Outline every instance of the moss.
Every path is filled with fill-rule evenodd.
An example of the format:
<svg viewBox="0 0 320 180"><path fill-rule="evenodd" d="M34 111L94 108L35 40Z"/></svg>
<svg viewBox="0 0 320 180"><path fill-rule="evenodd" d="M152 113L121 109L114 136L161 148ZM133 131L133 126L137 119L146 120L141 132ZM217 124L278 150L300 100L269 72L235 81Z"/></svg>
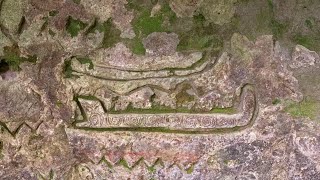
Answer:
<svg viewBox="0 0 320 180"><path fill-rule="evenodd" d="M52 37L56 35L56 33L50 29L49 28L49 33Z"/></svg>
<svg viewBox="0 0 320 180"><path fill-rule="evenodd" d="M104 35L101 46L103 48L109 48L113 46L117 43L121 41L121 36L120 38L121 32L119 29L117 29L113 22L112 18L109 18L106 22L102 23L99 23L97 20L87 29L86 34L93 33L94 33L97 31L104 34Z"/></svg>
<svg viewBox="0 0 320 180"><path fill-rule="evenodd" d="M271 23L271 26L272 32L276 39L278 39L282 37L287 28L287 25L285 24L280 23L280 22L273 18L270 23Z"/></svg>
<svg viewBox="0 0 320 180"><path fill-rule="evenodd" d="M233 114L237 113L237 110L235 108L229 107L231 108L214 108L209 112L212 113L227 114Z"/></svg>
<svg viewBox="0 0 320 180"><path fill-rule="evenodd" d="M114 114L128 114L132 113L137 114L157 114L174 113L191 113L191 111L189 109L185 108L178 108L174 109L166 106L158 105L153 104L151 108L149 109L142 109L134 108L130 103L127 108L124 110L120 110L116 111L114 110L109 110L109 112L107 113Z"/></svg>
<svg viewBox="0 0 320 180"><path fill-rule="evenodd" d="M84 29L87 25L87 24L82 22L82 21L75 19L74 19L70 16L69 16L66 27L67 32L72 36L70 37L74 37L78 35L80 31Z"/></svg>
<svg viewBox="0 0 320 180"><path fill-rule="evenodd" d="M59 108L63 106L63 103L62 102L58 100L59 101L55 101L57 102L55 103L58 108L59 106Z"/></svg>
<svg viewBox="0 0 320 180"><path fill-rule="evenodd" d="M272 17L272 11L271 13L269 9L261 9L261 11L257 14L256 18L257 18L256 26L257 24L257 30L260 31L264 32L264 29L267 29L268 32L270 29L268 26L269 26L270 21Z"/></svg>
<svg viewBox="0 0 320 180"><path fill-rule="evenodd" d="M175 20L171 23L172 27L170 30L178 34L180 41L177 48L178 51L187 51L189 50L204 51L206 50L211 51L215 54L219 53L223 46L223 38L219 35L217 26L213 24L207 24L203 15L199 14L191 18L182 18L184 19L179 18Z"/></svg>
<svg viewBox="0 0 320 180"><path fill-rule="evenodd" d="M89 64L89 69L93 69L94 67L94 66L91 59L86 57L80 58L82 57L77 57L76 59L82 64Z"/></svg>
<svg viewBox="0 0 320 180"><path fill-rule="evenodd" d="M133 52L133 53L141 55L145 54L145 49L142 43L142 39L146 37L148 35L154 32L162 32L166 31L166 27L163 27L164 14L158 14L155 16L151 17L151 6L144 6L140 4L142 3L134 3L130 0L128 6L132 9L134 9L136 14L135 17L132 22L133 29L136 35L136 37L135 38L131 40L127 40L127 44L129 47Z"/></svg>
<svg viewBox="0 0 320 180"><path fill-rule="evenodd" d="M102 42L102 46L105 48L107 48L111 47L115 44L120 41L120 34L121 34L120 30L117 29L114 25L111 18L109 20L104 23L103 22L103 27L104 37Z"/></svg>
<svg viewBox="0 0 320 180"><path fill-rule="evenodd" d="M18 46L16 45L12 45L14 46L8 46L4 47L4 56L0 58L2 60L6 62L9 66L11 70L16 71L20 70L20 69L19 65L24 62L31 62L35 63L37 61L37 57L35 55L33 56L22 57L20 54L20 50Z"/></svg>
<svg viewBox="0 0 320 180"><path fill-rule="evenodd" d="M91 95L81 95L77 96L78 99L82 99L95 101L99 101L100 100L96 97Z"/></svg>
<svg viewBox="0 0 320 180"><path fill-rule="evenodd" d="M314 51L320 50L320 40L319 36L310 35L306 35L298 34L294 36L293 41L298 44L302 45L311 50L316 50Z"/></svg>
<svg viewBox="0 0 320 180"><path fill-rule="evenodd" d="M267 0L269 8L273 11L274 7L273 0Z"/></svg>
<svg viewBox="0 0 320 180"><path fill-rule="evenodd" d="M269 11L270 11L272 16L271 17L270 21L270 25L272 32L276 39L278 39L282 37L284 32L286 31L287 27L287 25L279 22L276 18L275 16L273 0L268 0Z"/></svg>
<svg viewBox="0 0 320 180"><path fill-rule="evenodd" d="M134 54L140 55L144 55L146 51L144 47L141 39L137 37L134 38L134 39L126 41L126 45L131 49Z"/></svg>
<svg viewBox="0 0 320 180"><path fill-rule="evenodd" d="M147 166L147 168L150 173L154 173L156 170L156 166L159 165L163 167L164 167L163 161L159 158L154 162L154 164L150 166Z"/></svg>
<svg viewBox="0 0 320 180"><path fill-rule="evenodd" d="M188 174L192 174L192 173L194 170L194 164L193 164L188 168L186 170L187 175Z"/></svg>
<svg viewBox="0 0 320 180"><path fill-rule="evenodd" d="M133 29L136 35L135 39L129 40L125 40L128 47L132 50L134 54L143 55L145 54L145 49L142 43L142 39L146 37L150 34L154 32L166 32L170 31L168 26L163 24L165 20L173 21L176 17L174 12L172 11L167 2L161 2L162 9L158 13L151 17L151 13L152 7L156 4L156 0L155 2L146 1L142 3L135 0L130 0L132 1L128 1L127 7L135 11L135 17L132 22Z"/></svg>
<svg viewBox="0 0 320 180"><path fill-rule="evenodd" d="M305 25L311 30L313 30L314 24L314 22L315 24L314 19L308 19L306 20L305 21Z"/></svg>
<svg viewBox="0 0 320 180"><path fill-rule="evenodd" d="M162 27L163 20L163 16L159 16L150 17L150 11L144 10L137 20L135 20L133 24L133 28L136 34L136 35L140 36L152 34L150 33L154 32L161 32L165 31L165 28Z"/></svg>
<svg viewBox="0 0 320 180"><path fill-rule="evenodd" d="M43 18L44 22L41 27L40 30L40 32L43 32L48 26L49 21L48 23L49 19L48 17L45 17Z"/></svg>
<svg viewBox="0 0 320 180"><path fill-rule="evenodd" d="M113 169L113 167L111 163L104 158L106 157L102 157L98 164L104 163L109 167L107 168Z"/></svg>
<svg viewBox="0 0 320 180"><path fill-rule="evenodd" d="M73 76L72 73L73 72L71 64L71 60L67 59L69 60L65 60L63 68L63 73L65 78L71 78Z"/></svg>
<svg viewBox="0 0 320 180"><path fill-rule="evenodd" d="M51 169L49 173L49 179L52 180L54 179L54 171Z"/></svg>
<svg viewBox="0 0 320 180"><path fill-rule="evenodd" d="M205 35L203 36L196 34L194 36L188 35L183 35L177 48L178 51L183 51L192 49L193 50L202 50L208 48L212 46L217 47L220 49L220 47L222 47L223 42L219 37L211 35Z"/></svg>
<svg viewBox="0 0 320 180"><path fill-rule="evenodd" d="M285 112L287 112L294 117L308 117L311 119L315 119L315 116L316 118L319 107L319 102L310 99L306 99L301 102L297 103L291 102L290 101L285 109Z"/></svg>
<svg viewBox="0 0 320 180"><path fill-rule="evenodd" d="M160 11L156 13L152 18L151 15L151 10L154 3L144 1L139 3L134 0L128 1L127 7L134 10L135 14L135 18L133 19L132 24L136 37L132 40L126 40L126 43L131 50L136 54L145 54L145 50L142 43L142 39L148 35L154 32L173 32L179 35L180 42L177 48L178 51L183 51L194 50L201 51L209 49L219 53L223 46L223 41L220 35L216 33L217 27L209 26L206 24L206 20L202 14L198 14L193 17L179 18L176 15L171 9L167 1L163 1L159 2L161 6Z"/></svg>
<svg viewBox="0 0 320 180"><path fill-rule="evenodd" d="M226 166L228 164L230 160L224 159L223 162Z"/></svg>
<svg viewBox="0 0 320 180"><path fill-rule="evenodd" d="M147 169L150 173L154 173L156 169L155 170L154 166L149 166L151 167L147 167Z"/></svg>
<svg viewBox="0 0 320 180"><path fill-rule="evenodd" d="M274 99L272 102L273 105L276 105L282 102L281 101L280 99Z"/></svg>
<svg viewBox="0 0 320 180"><path fill-rule="evenodd" d="M55 16L60 12L56 10L51 11L49 12L49 16Z"/></svg>
<svg viewBox="0 0 320 180"><path fill-rule="evenodd" d="M242 34L244 34L252 40L256 39L256 37L267 34L272 34L276 40L282 40L290 28L290 21L286 20L279 20L275 11L273 0L268 0L262 1L256 0L253 0L243 3L243 1L238 1L237 5L240 13L235 19L238 21L235 25L235 29ZM232 23L236 23L234 19Z"/></svg>
<svg viewBox="0 0 320 180"><path fill-rule="evenodd" d="M79 4L80 4L81 0L73 0L74 3Z"/></svg>
<svg viewBox="0 0 320 180"><path fill-rule="evenodd" d="M117 165L121 165L126 168L130 170L131 170L131 169L128 164L126 160L124 159L120 159L117 164Z"/></svg>

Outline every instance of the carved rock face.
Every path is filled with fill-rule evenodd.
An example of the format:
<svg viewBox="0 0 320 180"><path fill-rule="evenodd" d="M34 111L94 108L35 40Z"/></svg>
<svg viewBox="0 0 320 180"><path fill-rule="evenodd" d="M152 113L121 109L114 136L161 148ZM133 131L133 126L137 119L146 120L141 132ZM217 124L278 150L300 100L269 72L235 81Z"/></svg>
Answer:
<svg viewBox="0 0 320 180"><path fill-rule="evenodd" d="M0 90L1 94L0 99L1 99L0 108L1 109L0 116L3 122L9 123L9 129L14 132L22 123L26 123L32 126L36 126L41 120L41 114L44 109L39 95L38 95L26 86L22 85L17 82L13 80L8 80L5 78L2 80L0 80L2 85Z"/></svg>
<svg viewBox="0 0 320 180"><path fill-rule="evenodd" d="M320 112L319 33L318 12L320 1L296 2L292 0L285 1L237 0L170 0L166 1L134 0L59 0L46 1L34 0L0 0L0 179L50 179L54 180L105 179L182 179L186 180L201 179L289 179L320 179Z"/></svg>

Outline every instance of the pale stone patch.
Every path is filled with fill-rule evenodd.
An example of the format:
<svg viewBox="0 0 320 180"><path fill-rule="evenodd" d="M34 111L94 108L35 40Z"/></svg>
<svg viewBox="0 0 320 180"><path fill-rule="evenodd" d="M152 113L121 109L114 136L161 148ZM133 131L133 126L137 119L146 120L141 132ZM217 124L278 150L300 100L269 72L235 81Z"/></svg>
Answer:
<svg viewBox="0 0 320 180"><path fill-rule="evenodd" d="M135 70L139 71L150 70L160 70L166 68L185 68L190 66L202 58L202 52L195 52L187 54L187 55L177 52L171 55L161 56L142 56L133 54L129 48L122 43L117 43L113 48L109 49L105 49L97 50L96 53L92 54L91 57L93 59L93 63L102 67L110 68L110 67L123 69L124 70Z"/></svg>
<svg viewBox="0 0 320 180"><path fill-rule="evenodd" d="M231 42L231 50L233 54L245 63L248 64L252 63L253 59L253 55L252 55L251 51L253 47L253 44L246 36L236 33L232 35Z"/></svg>
<svg viewBox="0 0 320 180"><path fill-rule="evenodd" d="M108 20L111 16L112 11L112 7L114 0L82 0L81 3L87 11L93 14L97 17L99 17L99 21L104 22Z"/></svg>
<svg viewBox="0 0 320 180"><path fill-rule="evenodd" d="M12 44L10 40L0 31L0 56L2 56L4 55L3 52L4 54L3 49L5 46L11 46Z"/></svg>
<svg viewBox="0 0 320 180"><path fill-rule="evenodd" d="M1 8L0 15L0 21L4 27L8 29L10 33L17 33L23 14L23 10L25 6L25 0L4 0L4 1Z"/></svg>
<svg viewBox="0 0 320 180"><path fill-rule="evenodd" d="M212 22L219 25L223 25L230 22L232 17L233 17L235 12L235 8L234 3L238 0L204 0L202 4L201 5L201 11L205 17L208 22Z"/></svg>
<svg viewBox="0 0 320 180"><path fill-rule="evenodd" d="M292 60L290 66L292 68L299 68L313 66L319 61L319 55L314 51L312 51L301 45L296 45L295 49L292 55Z"/></svg>

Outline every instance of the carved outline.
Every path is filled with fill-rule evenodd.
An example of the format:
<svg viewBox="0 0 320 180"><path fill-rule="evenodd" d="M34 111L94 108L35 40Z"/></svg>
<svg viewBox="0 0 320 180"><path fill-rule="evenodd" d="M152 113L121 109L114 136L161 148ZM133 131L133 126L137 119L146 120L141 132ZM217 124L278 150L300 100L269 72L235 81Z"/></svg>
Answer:
<svg viewBox="0 0 320 180"><path fill-rule="evenodd" d="M251 84L246 84L242 86L240 96L241 98L243 95L245 87L246 88L253 88L252 92L254 96L254 102L253 113L247 124L242 126L237 126L229 128L217 128L195 129L171 129L163 127L117 127L103 128L81 127L76 126L76 124L80 121L75 121L73 124L73 128L76 129L88 131L105 132L137 132L143 132L164 133L185 134L215 134L219 133L220 134L236 132L241 131L252 126L254 123L259 111L259 104L258 104L256 95L254 90L254 86ZM81 109L79 106L81 112L85 110Z"/></svg>

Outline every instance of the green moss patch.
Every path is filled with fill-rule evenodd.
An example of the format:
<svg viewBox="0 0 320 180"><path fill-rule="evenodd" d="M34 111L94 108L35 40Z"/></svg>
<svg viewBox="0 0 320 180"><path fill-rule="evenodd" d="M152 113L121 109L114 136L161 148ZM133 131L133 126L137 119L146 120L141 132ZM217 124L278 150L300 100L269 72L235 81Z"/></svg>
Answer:
<svg viewBox="0 0 320 180"><path fill-rule="evenodd" d="M171 31L176 32L179 36L180 42L178 45L177 50L180 51L196 50L197 51L210 51L214 53L214 54L218 54L221 50L223 46L223 37L219 34L217 25L211 24L207 24L203 15L199 14L191 18L184 18L182 19L178 18L171 22L172 26ZM186 27L191 26L192 27L180 29L179 27Z"/></svg>
<svg viewBox="0 0 320 180"><path fill-rule="evenodd" d="M163 25L165 20L169 20L175 18L175 14L171 10L168 4L164 3L162 5L161 11L157 13L153 16L151 16L151 12L152 8L155 3L153 2L147 2L143 3L134 1L136 0L131 0L130 2L129 0L127 7L130 9L134 10L135 14L135 17L132 22L133 29L136 35L136 37L135 38L131 40L127 40L126 43L133 52L133 53L142 55L145 54L145 50L143 45L142 43L142 39L146 37L150 34L154 32L165 32L169 31L167 25Z"/></svg>
<svg viewBox="0 0 320 180"><path fill-rule="evenodd" d="M106 22L102 23L100 23L96 20L92 26L88 28L87 32L85 33L93 33L97 31L101 33L104 33L104 36L102 42L101 47L105 48L109 48L113 46L117 43L121 41L120 34L121 36L121 31L115 27L114 22L113 24L112 18L109 18Z"/></svg>
<svg viewBox="0 0 320 180"><path fill-rule="evenodd" d="M214 108L209 112L212 113L227 114L236 114L237 112L237 110L235 108L231 107L227 108Z"/></svg>
<svg viewBox="0 0 320 180"><path fill-rule="evenodd" d="M193 164L188 168L186 170L187 175L188 174L192 174L192 173L194 170L194 164Z"/></svg>
<svg viewBox="0 0 320 180"><path fill-rule="evenodd" d="M163 16L159 15L152 17L150 17L150 11L146 10L144 10L139 17L135 20L133 24L133 28L136 34L142 36L148 35L152 33L153 32L161 32L165 31L165 29L162 25L163 21Z"/></svg>
<svg viewBox="0 0 320 180"><path fill-rule="evenodd" d="M80 31L84 29L87 25L87 24L79 20L75 19L74 19L70 16L69 16L66 27L67 32L72 36L70 37L74 37L78 35Z"/></svg>
<svg viewBox="0 0 320 180"><path fill-rule="evenodd" d="M82 57L84 58L80 57L75 58L82 64L89 64L89 69L93 69L94 67L94 66L91 59L86 57Z"/></svg>
<svg viewBox="0 0 320 180"><path fill-rule="evenodd" d="M218 26L213 24L208 24L204 16L200 14L198 14L193 17L178 18L174 12L170 8L168 1L164 1L158 2L161 6L161 9L152 16L151 15L152 9L156 2L150 1L140 0L142 1L134 0L130 0L126 6L126 7L134 12L134 18L131 23L134 31L136 35L133 39L121 39L135 54L144 55L145 53L145 49L143 45L142 40L150 34L154 32L162 32L175 33L179 35L180 42L177 48L178 51L187 51L191 50L202 51L214 51L217 55L223 47L223 39L220 33L224 34L227 32L218 32Z"/></svg>
<svg viewBox="0 0 320 180"><path fill-rule="evenodd" d="M18 46L16 45L12 45L14 46L8 46L4 47L4 56L0 57L0 59L8 64L11 70L16 71L20 70L20 69L19 65L24 62L31 62L35 63L37 61L37 57L35 55L33 56L22 57L20 54L20 51Z"/></svg>
<svg viewBox="0 0 320 180"><path fill-rule="evenodd" d="M72 75L73 70L72 72L71 60L65 60L63 68L63 73L65 78L70 78L74 75Z"/></svg>
<svg viewBox="0 0 320 180"><path fill-rule="evenodd" d="M81 0L73 0L74 3L79 4L80 4Z"/></svg>
<svg viewBox="0 0 320 180"><path fill-rule="evenodd" d="M205 35L203 36L196 34L193 36L187 35L183 35L177 48L180 51L184 51L192 49L195 50L202 50L208 48L209 48L212 46L219 48L223 45L223 43L221 39L219 39L219 37L211 35Z"/></svg>
<svg viewBox="0 0 320 180"><path fill-rule="evenodd" d="M295 35L293 39L295 43L299 44L306 47L307 48L311 50L320 50L320 37L318 36L310 35L306 35L298 34L296 35Z"/></svg>
<svg viewBox="0 0 320 180"><path fill-rule="evenodd" d="M315 119L317 115L317 113L319 109L319 102L313 100L307 99L306 99L301 102L297 103L289 102L286 108L285 107L285 112L287 112L294 117L308 117L311 119Z"/></svg>

